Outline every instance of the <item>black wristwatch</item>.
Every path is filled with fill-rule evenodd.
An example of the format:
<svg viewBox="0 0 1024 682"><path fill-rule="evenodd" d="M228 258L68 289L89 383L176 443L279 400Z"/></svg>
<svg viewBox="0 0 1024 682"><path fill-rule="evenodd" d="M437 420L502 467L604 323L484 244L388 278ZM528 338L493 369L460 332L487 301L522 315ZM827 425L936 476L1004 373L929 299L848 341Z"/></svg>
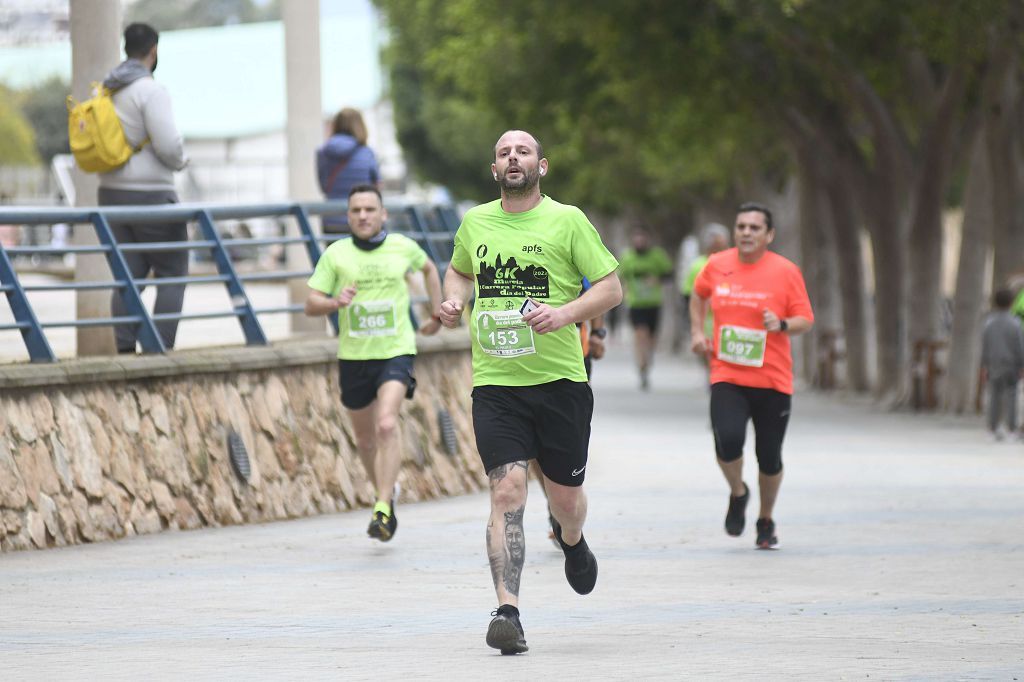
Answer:
<svg viewBox="0 0 1024 682"><path fill-rule="evenodd" d="M787 331L789 325L788 324L786 319L782 318L781 320L780 318L780 327L779 331L783 333Z"/></svg>
<svg viewBox="0 0 1024 682"><path fill-rule="evenodd" d="M601 327L603 328L596 328L591 330L590 334L596 336L600 339L605 339L607 335L607 328Z"/></svg>

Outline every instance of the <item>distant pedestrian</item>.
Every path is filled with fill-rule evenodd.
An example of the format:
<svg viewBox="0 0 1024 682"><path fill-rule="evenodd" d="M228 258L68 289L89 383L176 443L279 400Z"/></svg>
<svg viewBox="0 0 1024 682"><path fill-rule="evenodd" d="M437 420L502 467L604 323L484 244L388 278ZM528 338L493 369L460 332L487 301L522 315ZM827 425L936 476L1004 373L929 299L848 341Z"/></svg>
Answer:
<svg viewBox="0 0 1024 682"><path fill-rule="evenodd" d="M165 205L178 203L173 172L183 169L187 162L182 137L174 122L170 97L166 89L152 78L158 59L158 33L148 24L132 23L124 30L124 49L127 58L107 75L103 85L113 92L112 98L127 141L134 148L142 147L123 165L114 170L99 175L98 204L103 205ZM145 278L151 273L158 278L185 276L188 272L189 250L176 251L127 252L123 255L136 282ZM187 222L112 224L113 237L120 243L187 241ZM183 284L159 285L153 312L157 314L176 314L181 313L185 289ZM135 353L139 325L115 326L117 353ZM167 349L174 348L178 323L177 319L156 321L156 327ZM127 315L122 292L116 289L112 296L112 314L116 317Z"/></svg>
<svg viewBox="0 0 1024 682"><path fill-rule="evenodd" d="M328 200L347 199L352 188L358 185L371 185L379 188L380 176L377 159L371 148L367 146L368 134L361 112L352 108L343 108L334 117L330 136L316 152L317 169L319 185ZM323 216L323 233L334 234L349 233L348 215Z"/></svg>
<svg viewBox="0 0 1024 682"><path fill-rule="evenodd" d="M1002 440L1005 434L1002 428L1004 422L1010 434L1016 432L1018 424L1017 413L1017 393L1019 381L1024 375L1024 332L1018 320L1011 312L1014 297L1008 289L999 289L993 296L994 309L985 320L982 337L981 379L988 384L987 422L989 430L995 440Z"/></svg>

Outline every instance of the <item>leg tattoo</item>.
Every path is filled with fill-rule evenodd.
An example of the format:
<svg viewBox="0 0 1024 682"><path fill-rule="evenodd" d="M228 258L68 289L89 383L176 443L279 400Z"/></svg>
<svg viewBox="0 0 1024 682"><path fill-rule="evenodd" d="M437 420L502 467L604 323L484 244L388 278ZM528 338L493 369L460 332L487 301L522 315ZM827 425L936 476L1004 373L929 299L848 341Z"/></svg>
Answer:
<svg viewBox="0 0 1024 682"><path fill-rule="evenodd" d="M500 465L492 469L488 472L489 484L492 489L510 473L516 468L528 469L528 462L524 461L517 461L509 464Z"/></svg>
<svg viewBox="0 0 1024 682"><path fill-rule="evenodd" d="M511 595L518 596L525 557L525 543L523 523L525 504L511 511L493 510L491 519L487 527L486 542L493 583L496 590L502 588ZM489 481L492 494L501 482L517 468L527 469L528 464L524 460L496 467L488 472Z"/></svg>
<svg viewBox="0 0 1024 682"><path fill-rule="evenodd" d="M506 552L507 559L503 576L505 589L510 593L518 596L525 556L525 540L523 526L523 521L525 506L520 506L517 510L504 513L505 524L504 535L504 548Z"/></svg>

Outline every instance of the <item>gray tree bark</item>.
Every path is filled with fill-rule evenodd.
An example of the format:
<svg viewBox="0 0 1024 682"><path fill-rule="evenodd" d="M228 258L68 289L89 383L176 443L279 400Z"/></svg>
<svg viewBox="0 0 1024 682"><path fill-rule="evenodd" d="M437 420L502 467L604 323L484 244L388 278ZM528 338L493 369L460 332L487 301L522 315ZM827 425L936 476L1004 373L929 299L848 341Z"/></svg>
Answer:
<svg viewBox="0 0 1024 682"><path fill-rule="evenodd" d="M999 247L994 252L993 287L1005 286L1012 276L1021 274L1024 269L1024 213L1020 199L1021 183L1019 160L1019 150L1022 140L1017 113L1020 106L1019 70L1016 63L1010 63L997 82L996 99L987 101L984 123L986 134L992 191L993 216L995 232L994 241ZM991 67L998 70L1001 65L995 62Z"/></svg>
<svg viewBox="0 0 1024 682"><path fill-rule="evenodd" d="M980 327L985 298L986 269L991 251L994 226L993 217L992 187L990 175L991 167L988 157L989 146L983 135L978 135L971 155L965 192L962 234L953 309L953 319L949 353L948 372L943 398L944 409L960 414L972 408L976 395L980 354Z"/></svg>

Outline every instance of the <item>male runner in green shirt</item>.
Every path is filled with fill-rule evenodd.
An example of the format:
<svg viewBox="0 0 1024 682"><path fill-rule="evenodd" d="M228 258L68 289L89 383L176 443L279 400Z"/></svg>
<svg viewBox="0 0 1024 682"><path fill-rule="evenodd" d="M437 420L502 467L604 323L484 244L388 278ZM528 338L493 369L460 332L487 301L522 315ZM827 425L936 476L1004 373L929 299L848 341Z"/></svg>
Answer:
<svg viewBox="0 0 1024 682"><path fill-rule="evenodd" d="M473 363L473 417L477 446L490 482L491 511L487 531L487 552L499 605L489 626L486 642L506 655L528 650L518 612L518 597L524 562L523 520L527 493L527 461L536 458L541 468L556 537L564 553L566 579L578 594L588 594L597 582L597 562L582 533L588 504L582 488L586 468L593 402L575 323L596 317L622 301L616 262L583 212L541 194L538 181L549 169L540 144L529 132L514 130L503 133L496 145L492 173L501 188L501 199L470 209L457 232L440 315L444 326L457 326L466 303L476 294L471 319ZM580 295L583 276L592 282L591 288Z"/></svg>
<svg viewBox="0 0 1024 682"><path fill-rule="evenodd" d="M397 528L394 494L401 458L396 428L402 398L411 398L416 384L412 368L417 345L409 314L409 293L405 274L418 269L424 274L431 312L439 309L441 295L438 269L416 242L402 235L388 233L383 228L387 215L378 189L371 185L357 185L349 192L348 220L353 237L336 241L325 250L308 282L310 290L305 306L305 315L318 316L339 312L339 376L342 404L348 411L357 442L357 451L376 488L376 502L367 534L383 542L390 540ZM419 327L420 334L431 335L439 331L440 319L436 313Z"/></svg>
<svg viewBox="0 0 1024 682"><path fill-rule="evenodd" d="M671 278L673 267L671 260L663 248L651 244L649 233L643 229L635 229L631 237L631 247L622 254L620 261L620 274L624 282L629 315L634 332L634 348L641 389L646 391L649 387L649 372L653 359L663 297L663 284Z"/></svg>

